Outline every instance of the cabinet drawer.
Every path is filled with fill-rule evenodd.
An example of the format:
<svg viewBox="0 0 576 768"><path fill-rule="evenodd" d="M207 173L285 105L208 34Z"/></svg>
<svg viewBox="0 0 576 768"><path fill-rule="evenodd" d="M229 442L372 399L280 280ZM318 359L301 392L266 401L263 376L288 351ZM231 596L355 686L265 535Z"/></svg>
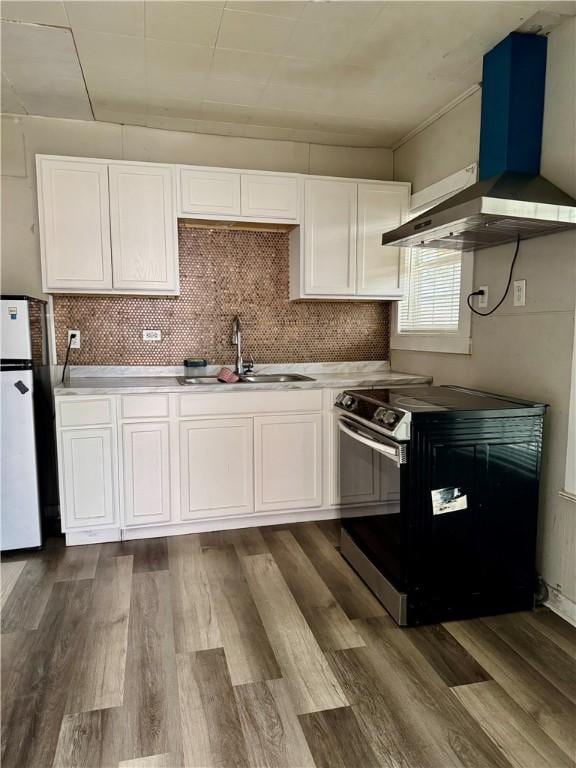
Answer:
<svg viewBox="0 0 576 768"><path fill-rule="evenodd" d="M110 424L113 420L113 409L112 402L109 398L87 400L74 398L66 401L61 401L58 403L59 415L59 427L89 426L93 425Z"/></svg>
<svg viewBox="0 0 576 768"><path fill-rule="evenodd" d="M305 391L268 391L236 392L211 394L181 395L179 401L179 413L180 417L234 414L257 414L290 411L294 412L309 411L320 411L322 407L322 390L307 390Z"/></svg>
<svg viewBox="0 0 576 768"><path fill-rule="evenodd" d="M169 416L169 400L167 395L159 394L149 395L129 395L121 397L121 418L125 419L142 418L165 418Z"/></svg>

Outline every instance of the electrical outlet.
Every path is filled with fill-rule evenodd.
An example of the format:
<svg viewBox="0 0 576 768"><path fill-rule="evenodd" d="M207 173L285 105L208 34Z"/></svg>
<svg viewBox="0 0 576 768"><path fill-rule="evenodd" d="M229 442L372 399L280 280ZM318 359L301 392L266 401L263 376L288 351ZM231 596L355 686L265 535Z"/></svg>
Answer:
<svg viewBox="0 0 576 768"><path fill-rule="evenodd" d="M483 295L478 295L478 308L488 308L488 286L480 286L478 289L484 291Z"/></svg>
<svg viewBox="0 0 576 768"><path fill-rule="evenodd" d="M81 336L79 330L72 329L72 330L68 329L68 343L71 349L79 349L81 346ZM75 336L70 344L70 339L72 334L75 334Z"/></svg>
<svg viewBox="0 0 576 768"><path fill-rule="evenodd" d="M526 302L526 280L515 280L513 286L513 306L520 307L525 306Z"/></svg>
<svg viewBox="0 0 576 768"><path fill-rule="evenodd" d="M143 330L142 337L144 341L161 341L161 330Z"/></svg>

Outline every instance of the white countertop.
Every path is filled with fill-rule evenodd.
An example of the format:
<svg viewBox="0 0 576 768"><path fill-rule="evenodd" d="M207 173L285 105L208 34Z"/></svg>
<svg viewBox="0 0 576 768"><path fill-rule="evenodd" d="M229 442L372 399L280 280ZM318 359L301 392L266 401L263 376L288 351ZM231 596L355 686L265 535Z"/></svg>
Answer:
<svg viewBox="0 0 576 768"><path fill-rule="evenodd" d="M384 387L404 385L427 384L433 380L430 376L391 371L387 361L372 361L368 362L257 365L254 372L267 374L287 372L309 376L314 380L277 383L254 383L181 385L177 379L184 374L181 368L91 366L73 369L69 383L56 385L54 390L55 396L88 395L106 395L159 392L164 393L208 393L230 391L320 389L326 388L343 389L355 387ZM209 375L215 375L221 366L209 366Z"/></svg>

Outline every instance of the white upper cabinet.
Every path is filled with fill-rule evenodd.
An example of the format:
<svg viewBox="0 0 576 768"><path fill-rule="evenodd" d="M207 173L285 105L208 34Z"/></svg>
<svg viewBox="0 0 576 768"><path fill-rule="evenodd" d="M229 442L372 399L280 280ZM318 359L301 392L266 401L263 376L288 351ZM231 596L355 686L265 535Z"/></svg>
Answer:
<svg viewBox="0 0 576 768"><path fill-rule="evenodd" d="M324 178L307 178L304 187L304 222L300 236L291 233L291 269L290 298L295 299L305 298L366 299L400 299L399 280L400 252L398 248L380 245L382 233L398 225L402 220L408 207L410 184L398 182L377 182Z"/></svg>
<svg viewBox="0 0 576 768"><path fill-rule="evenodd" d="M162 295L177 294L179 289L174 170L172 166L156 164L114 163L104 160L81 160L62 157L37 156L38 192L43 288L46 293L121 293Z"/></svg>
<svg viewBox="0 0 576 768"><path fill-rule="evenodd" d="M296 223L299 219L299 213L301 180L296 174L278 174L267 172L262 173L217 169L180 166L178 172L179 206L178 215L187 218L205 218L209 219L289 222Z"/></svg>
<svg viewBox="0 0 576 768"><path fill-rule="evenodd" d="M107 164L85 161L73 161L59 158L39 160L37 172L43 287L46 292L56 289L62 291L88 290L93 291L106 291L112 288L112 270L109 213L109 194Z"/></svg>
<svg viewBox="0 0 576 768"><path fill-rule="evenodd" d="M376 296L401 297L399 280L400 266L400 248L393 246L381 246L382 233L400 225L406 214L409 202L409 190L407 186L393 183L387 184L367 184L359 183L358 188L358 229L357 252L357 293L362 296Z"/></svg>
<svg viewBox="0 0 576 768"><path fill-rule="evenodd" d="M233 217L241 214L241 181L239 173L186 168L180 167L179 175L180 215L193 214L197 216L210 215L220 215Z"/></svg>
<svg viewBox="0 0 576 768"><path fill-rule="evenodd" d="M177 217L274 225L289 233L290 255L290 299L400 299L399 276L400 248L381 245L381 234L401 223L408 209L410 185L402 182L383 182L258 171L47 156L37 155L37 172L43 288L46 293L88 293L154 295L178 295L179 289Z"/></svg>
<svg viewBox="0 0 576 768"><path fill-rule="evenodd" d="M176 218L174 206L174 187L173 170L170 166L119 164L109 166L110 207L110 219L112 242L113 283L115 288L146 292L172 293L178 289L178 272Z"/></svg>
<svg viewBox="0 0 576 768"><path fill-rule="evenodd" d="M355 294L356 276L357 185L349 182L313 179L305 182L304 258L305 262L305 294L309 295L346 296Z"/></svg>
<svg viewBox="0 0 576 768"><path fill-rule="evenodd" d="M299 180L295 177L270 174L241 174L241 212L243 216L259 218L263 217L277 219L298 220L299 194Z"/></svg>

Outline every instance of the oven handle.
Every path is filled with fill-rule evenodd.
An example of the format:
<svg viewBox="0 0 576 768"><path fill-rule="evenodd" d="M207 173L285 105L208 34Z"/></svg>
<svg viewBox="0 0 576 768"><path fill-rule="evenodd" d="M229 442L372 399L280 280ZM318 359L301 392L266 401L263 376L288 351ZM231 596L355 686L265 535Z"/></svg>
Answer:
<svg viewBox="0 0 576 768"><path fill-rule="evenodd" d="M338 426L341 431L359 442L376 451L387 458L393 461L398 467L402 464L406 463L405 449L401 446L394 447L372 440L347 426L344 421L339 419Z"/></svg>

